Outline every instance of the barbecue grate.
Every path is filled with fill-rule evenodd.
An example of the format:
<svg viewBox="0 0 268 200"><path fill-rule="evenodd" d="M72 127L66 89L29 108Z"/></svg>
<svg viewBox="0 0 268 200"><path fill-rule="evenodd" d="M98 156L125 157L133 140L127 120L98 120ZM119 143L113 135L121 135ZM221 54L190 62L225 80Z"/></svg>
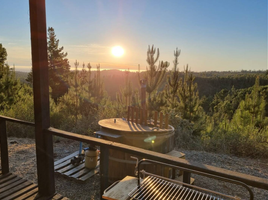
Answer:
<svg viewBox="0 0 268 200"><path fill-rule="evenodd" d="M191 189L187 187L170 182L154 176L147 176L142 182L141 184L132 190L129 194L130 199L133 200L150 200L160 200L158 199L165 200L173 200L177 199L182 200L223 200L223 199L206 193ZM237 200L241 198L226 196L229 199L233 199Z"/></svg>
<svg viewBox="0 0 268 200"><path fill-rule="evenodd" d="M165 163L147 159L143 159L139 161L136 157L132 157L137 160L137 164L135 170L137 177L138 185L127 195L133 200L156 200L160 199L167 200L220 200L240 200L242 199L236 196L232 196L215 191L204 188L168 178L147 172L143 170L140 170L141 164L149 162L149 163L158 164L175 169L177 169L185 172L192 173L222 181L227 182L241 186L248 190L250 196L250 200L254 200L254 196L252 190L244 183L239 181L202 172L194 170L187 169L183 167L172 165ZM143 179L141 179L141 175L143 175Z"/></svg>

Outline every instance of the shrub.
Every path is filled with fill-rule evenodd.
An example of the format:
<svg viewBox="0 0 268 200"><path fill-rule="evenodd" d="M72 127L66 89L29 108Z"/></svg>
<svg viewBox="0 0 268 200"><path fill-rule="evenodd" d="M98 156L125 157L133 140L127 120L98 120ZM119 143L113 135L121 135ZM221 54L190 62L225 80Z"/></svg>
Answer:
<svg viewBox="0 0 268 200"><path fill-rule="evenodd" d="M34 122L34 113L33 96L30 94L24 94L20 101L19 101L15 104L13 104L8 110L7 108L1 111L1 115L23 120L31 122ZM7 132L9 136L20 137L29 137L33 138L34 136L34 128L26 125L16 123L8 122L7 123Z"/></svg>

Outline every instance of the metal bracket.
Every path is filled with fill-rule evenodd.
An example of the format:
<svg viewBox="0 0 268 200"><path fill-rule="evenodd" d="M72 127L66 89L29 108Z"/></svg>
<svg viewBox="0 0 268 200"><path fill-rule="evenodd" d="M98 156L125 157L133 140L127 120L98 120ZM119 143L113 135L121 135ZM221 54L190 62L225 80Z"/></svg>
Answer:
<svg viewBox="0 0 268 200"><path fill-rule="evenodd" d="M137 157L131 156L130 157L135 160L136 160L136 163L134 171L135 176L139 175L138 174L138 167L139 159Z"/></svg>

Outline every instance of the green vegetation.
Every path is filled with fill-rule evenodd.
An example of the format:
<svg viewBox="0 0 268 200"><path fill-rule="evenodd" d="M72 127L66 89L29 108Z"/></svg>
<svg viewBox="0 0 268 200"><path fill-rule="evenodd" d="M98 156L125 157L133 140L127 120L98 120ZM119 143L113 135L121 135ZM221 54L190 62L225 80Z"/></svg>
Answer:
<svg viewBox="0 0 268 200"><path fill-rule="evenodd" d="M49 80L49 85L51 88L51 96L56 103L57 103L58 98L64 95L68 90L68 86L67 82L70 69L70 66L67 58L67 53L63 53L63 47L59 47L59 41L56 37L56 35L53 28L49 26L48 31L48 58Z"/></svg>
<svg viewBox="0 0 268 200"><path fill-rule="evenodd" d="M158 66L156 66L156 64L159 58L160 54L159 49L156 50L153 45L150 49L150 45L148 48L147 55L147 60L146 60L149 66L147 68L146 72L142 74L143 75L138 74L139 80L144 80L144 81L146 85L146 91L148 94L148 108L146 108L150 111L155 110L158 110L163 104L163 93L159 94L157 91L158 88L161 84L166 73L169 63L167 62L159 61ZM150 116L152 116L152 113L150 112ZM156 52L156 56L155 58L155 54Z"/></svg>
<svg viewBox="0 0 268 200"><path fill-rule="evenodd" d="M34 121L33 98L32 88L25 84L22 84L19 79L16 78L15 73L14 67L12 68L6 63L7 55L6 49L0 43L0 114L11 117L22 119L33 122ZM33 129L28 127L23 126L16 124L7 123L7 128L8 132L12 135L16 135L17 132L19 135L24 137L33 136Z"/></svg>
<svg viewBox="0 0 268 200"><path fill-rule="evenodd" d="M188 65L180 73L178 60L180 52L177 48L174 53L173 69L167 71L168 62L160 62L156 67L156 62L159 57L159 50L153 47L148 49L147 58L149 66L145 72L137 73L115 71L100 71L100 64L95 72L89 64L82 64L82 70L78 70L79 66L78 60L74 63L75 71L70 71L66 53L62 53L63 47L58 48L59 41L55 37L54 29L50 28L49 43L52 53L48 54L50 61L49 66L51 83L50 87L51 95L50 100L51 126L68 131L92 136L94 131L99 130L98 121L105 118L126 117L127 105L140 106L139 83L140 79L147 79L147 99L149 111L157 110L169 114L171 123L176 131L175 137L176 147L216 152L227 153L241 156L262 157L268 158L268 80L267 71L217 72L206 72L198 73L190 72ZM33 96L31 86L18 80L13 69L6 64L7 53L0 43L0 114L33 122ZM18 125L8 124L8 134L23 137L33 137L33 130ZM29 75L27 79L30 83L31 73Z"/></svg>

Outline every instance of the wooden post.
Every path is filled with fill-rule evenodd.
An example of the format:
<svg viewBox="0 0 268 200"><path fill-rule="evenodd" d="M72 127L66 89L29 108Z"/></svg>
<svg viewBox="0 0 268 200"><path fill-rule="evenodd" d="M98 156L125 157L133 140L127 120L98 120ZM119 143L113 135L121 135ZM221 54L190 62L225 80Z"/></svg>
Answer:
<svg viewBox="0 0 268 200"><path fill-rule="evenodd" d="M100 148L100 181L100 199L102 199L102 197L104 190L108 188L109 184L109 149L105 146L106 147L102 146ZM118 170L120 170L119 168Z"/></svg>
<svg viewBox="0 0 268 200"><path fill-rule="evenodd" d="M130 108L131 110L130 106L128 106L128 110L127 121L130 121L130 113L131 112Z"/></svg>
<svg viewBox="0 0 268 200"><path fill-rule="evenodd" d="M146 110L146 94L147 80L140 80L141 90L141 108L145 110Z"/></svg>
<svg viewBox="0 0 268 200"><path fill-rule="evenodd" d="M136 124L139 124L138 120L139 116L139 108L137 107L135 108L136 114L136 119L135 120Z"/></svg>
<svg viewBox="0 0 268 200"><path fill-rule="evenodd" d="M139 122L140 124L144 124L143 119L143 109L139 108L140 117Z"/></svg>
<svg viewBox="0 0 268 200"><path fill-rule="evenodd" d="M184 170L183 175L183 182L189 184L190 184L191 174L192 173L186 172Z"/></svg>
<svg viewBox="0 0 268 200"><path fill-rule="evenodd" d="M159 124L160 122L159 127L162 128L163 126L163 114L164 113L160 112L160 117Z"/></svg>
<svg viewBox="0 0 268 200"><path fill-rule="evenodd" d="M52 135L50 134L46 134L45 130L50 127L49 87L48 76L48 71L47 38L46 15L45 0L29 0L30 14L31 43L32 64L33 68L33 81L34 103L35 129L36 153L37 160L38 190L38 196L46 198L49 198L54 195L55 191L54 170L53 148Z"/></svg>
<svg viewBox="0 0 268 200"><path fill-rule="evenodd" d="M134 123L134 109L135 111L134 107L131 106L131 122Z"/></svg>
<svg viewBox="0 0 268 200"><path fill-rule="evenodd" d="M141 109L143 110L141 116L141 124L147 125L147 114L146 99L146 94L147 80L140 80L141 90Z"/></svg>
<svg viewBox="0 0 268 200"><path fill-rule="evenodd" d="M145 108L144 113L144 125L147 125L147 110Z"/></svg>
<svg viewBox="0 0 268 200"><path fill-rule="evenodd" d="M158 112L156 110L154 113L154 126L157 127L157 126Z"/></svg>
<svg viewBox="0 0 268 200"><path fill-rule="evenodd" d="M0 140L1 156L1 163L2 173L3 175L9 173L9 166L8 149L7 135L6 130L6 121L3 119L1 119L0 122Z"/></svg>
<svg viewBox="0 0 268 200"><path fill-rule="evenodd" d="M165 116L165 129L168 129L169 119L169 115L167 113Z"/></svg>

